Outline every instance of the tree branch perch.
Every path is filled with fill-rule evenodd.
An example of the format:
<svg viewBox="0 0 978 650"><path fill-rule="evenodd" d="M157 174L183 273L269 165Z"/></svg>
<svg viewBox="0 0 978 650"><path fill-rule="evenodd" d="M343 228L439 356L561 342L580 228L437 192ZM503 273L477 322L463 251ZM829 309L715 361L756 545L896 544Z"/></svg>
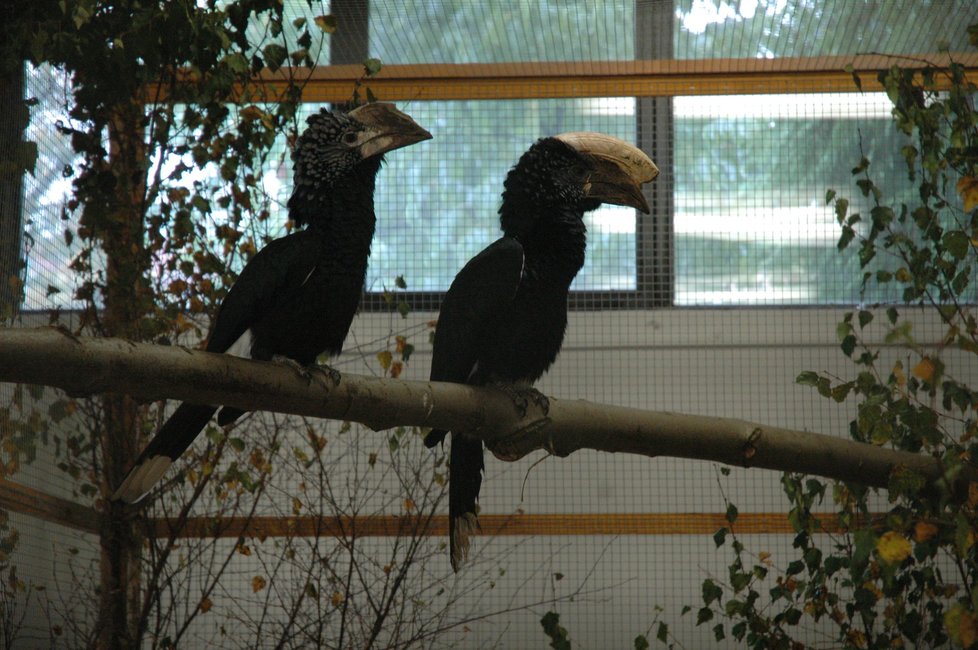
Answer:
<svg viewBox="0 0 978 650"><path fill-rule="evenodd" d="M462 430L482 439L500 460L516 460L539 448L564 457L580 449L709 460L735 466L804 473L886 488L892 471L900 466L920 474L929 482L943 480L943 469L935 457L882 448L841 438L762 425L734 419L656 412L575 400L551 399L547 414L533 404L522 418L508 396L496 389L437 382L397 380L346 374L335 384L325 372L305 376L285 364L262 362L201 351L105 338L78 337L57 328L0 328L0 381L56 386L75 396L114 391L145 400L175 399L357 422L378 430L400 425Z"/></svg>

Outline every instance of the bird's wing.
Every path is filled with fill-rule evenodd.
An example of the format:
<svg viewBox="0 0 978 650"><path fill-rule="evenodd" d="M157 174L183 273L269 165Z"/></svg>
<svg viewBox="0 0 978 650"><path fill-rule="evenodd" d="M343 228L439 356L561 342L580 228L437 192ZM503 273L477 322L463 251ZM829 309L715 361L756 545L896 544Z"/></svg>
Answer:
<svg viewBox="0 0 978 650"><path fill-rule="evenodd" d="M491 336L499 317L511 304L522 280L524 257L522 246L516 239L505 237L492 244L469 262L457 275L443 301L435 335L431 380L462 382L468 381L476 370L478 354L486 336ZM457 433L452 436L449 464L449 522L450 558L455 572L468 554L469 537L478 527L476 502L480 491L484 466L482 442ZM425 442L430 448L443 440L447 432L435 429L427 435Z"/></svg>
<svg viewBox="0 0 978 650"><path fill-rule="evenodd" d="M269 243L247 264L221 305L206 350L214 352L227 352L237 341L249 339L244 335L260 316L287 303L293 291L303 283L315 267L316 257L316 241L303 231ZM185 403L179 406L144 449L111 498L131 503L139 501L149 492L169 466L188 448L216 411L214 406ZM240 350L242 356L248 356L248 350Z"/></svg>
<svg viewBox="0 0 978 650"><path fill-rule="evenodd" d="M306 229L269 242L247 264L229 291L221 305L206 347L209 352L227 352L249 329L262 316L288 303L292 296L308 278L315 268L317 260L317 235Z"/></svg>
<svg viewBox="0 0 978 650"><path fill-rule="evenodd" d="M524 256L522 245L514 238L502 237L473 258L458 272L442 303L435 333L430 377L431 381L467 382L475 370L479 352L486 336L491 334L499 314L512 303L522 279ZM431 448L443 440L447 431L435 429L429 433L424 442Z"/></svg>
<svg viewBox="0 0 978 650"><path fill-rule="evenodd" d="M469 261L456 276L442 303L435 335L430 379L436 381L465 382L473 371L484 333L490 331L499 314L512 303L522 279L524 256L522 245L514 238L502 237Z"/></svg>

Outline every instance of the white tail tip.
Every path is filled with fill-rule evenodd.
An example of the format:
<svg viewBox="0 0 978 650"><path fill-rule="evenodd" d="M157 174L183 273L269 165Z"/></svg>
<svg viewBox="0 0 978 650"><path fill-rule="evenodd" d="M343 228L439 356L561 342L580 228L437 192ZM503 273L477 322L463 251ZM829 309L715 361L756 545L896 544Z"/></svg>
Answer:
<svg viewBox="0 0 978 650"><path fill-rule="evenodd" d="M120 500L130 504L136 503L145 497L166 471L172 463L172 459L164 455L160 455L148 459L132 469L112 496L112 500Z"/></svg>

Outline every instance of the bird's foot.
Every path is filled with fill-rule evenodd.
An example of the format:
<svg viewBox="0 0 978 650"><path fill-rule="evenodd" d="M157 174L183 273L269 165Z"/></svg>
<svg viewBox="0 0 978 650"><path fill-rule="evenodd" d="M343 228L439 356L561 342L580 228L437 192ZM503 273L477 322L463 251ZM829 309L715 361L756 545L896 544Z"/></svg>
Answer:
<svg viewBox="0 0 978 650"><path fill-rule="evenodd" d="M293 369L296 373L306 381L307 385L311 384L316 376L317 372L328 377L331 382L334 386L338 386L341 380L341 373L337 370L328 365L324 364L313 363L309 365L305 365L298 362L291 358L277 355L272 360L288 366Z"/></svg>
<svg viewBox="0 0 978 650"><path fill-rule="evenodd" d="M316 364L314 367L320 372L324 374L332 383L334 387L339 386L341 381L342 375L338 370L326 364Z"/></svg>
<svg viewBox="0 0 978 650"><path fill-rule="evenodd" d="M525 387L520 387L512 384L502 383L497 383L495 386L510 397L521 417L526 417L531 402L539 408L544 416L548 415L550 405L549 398L535 388L529 386Z"/></svg>

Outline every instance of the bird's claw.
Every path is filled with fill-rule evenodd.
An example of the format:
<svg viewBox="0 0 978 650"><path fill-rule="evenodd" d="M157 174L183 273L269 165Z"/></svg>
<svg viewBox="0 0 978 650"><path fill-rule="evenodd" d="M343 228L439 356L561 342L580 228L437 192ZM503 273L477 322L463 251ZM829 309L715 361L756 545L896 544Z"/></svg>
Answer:
<svg viewBox="0 0 978 650"><path fill-rule="evenodd" d="M318 370L327 376L334 386L339 386L342 376L341 372L326 364L316 365Z"/></svg>
<svg viewBox="0 0 978 650"><path fill-rule="evenodd" d="M521 418L526 416L531 402L535 404L542 412L544 416L549 415L550 400L543 393L532 387L519 388L509 384L499 384L498 388L508 395L512 400Z"/></svg>
<svg viewBox="0 0 978 650"><path fill-rule="evenodd" d="M311 385L315 378L317 372L325 375L334 386L339 386L342 376L340 372L334 368L326 364L313 363L307 366L300 363L288 357L280 356L274 356L274 360L290 367L301 377L306 381L307 385Z"/></svg>

